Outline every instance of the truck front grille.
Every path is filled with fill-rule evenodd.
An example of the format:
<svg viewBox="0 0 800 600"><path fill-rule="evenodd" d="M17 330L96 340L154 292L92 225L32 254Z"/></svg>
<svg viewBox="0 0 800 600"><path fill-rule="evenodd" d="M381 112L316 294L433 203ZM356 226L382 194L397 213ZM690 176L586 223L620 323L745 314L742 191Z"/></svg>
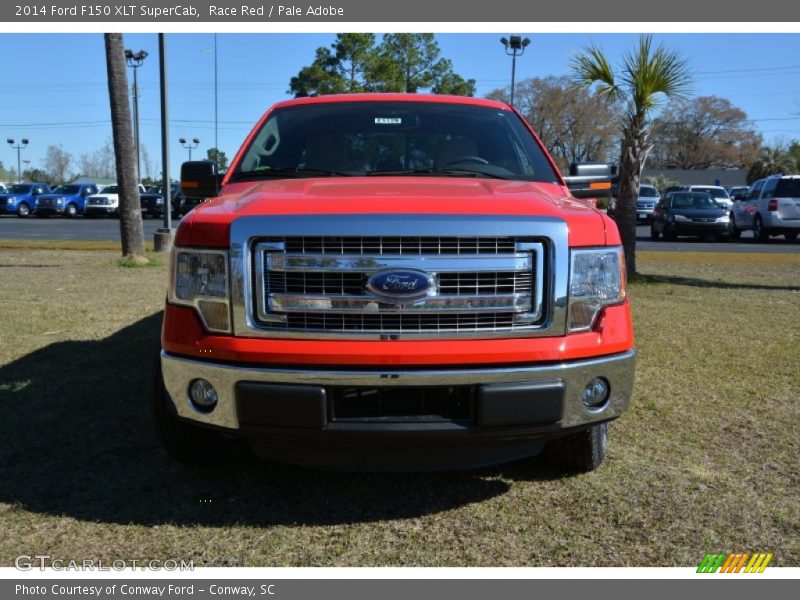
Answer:
<svg viewBox="0 0 800 600"><path fill-rule="evenodd" d="M546 314L545 297L548 278L550 243L548 239L512 237L272 237L256 240L251 246L251 258L254 322L259 329L290 337L406 337L410 336L455 337L522 333L542 328ZM391 298L368 290L369 279L377 273L405 270L422 271L431 280L431 289L420 297L396 296Z"/></svg>
<svg viewBox="0 0 800 600"><path fill-rule="evenodd" d="M287 237L284 242L287 253L329 254L402 255L500 254L501 253L514 253L518 239L513 237L415 237L411 236L393 237L353 237L318 236L314 237Z"/></svg>
<svg viewBox="0 0 800 600"><path fill-rule="evenodd" d="M296 273L267 271L267 287L270 293L300 294L351 295L360 295L364 293L369 274L357 272L300 272ZM532 273L519 271L507 273L470 272L442 273L437 276L437 288L440 294L461 295L530 293L532 289Z"/></svg>

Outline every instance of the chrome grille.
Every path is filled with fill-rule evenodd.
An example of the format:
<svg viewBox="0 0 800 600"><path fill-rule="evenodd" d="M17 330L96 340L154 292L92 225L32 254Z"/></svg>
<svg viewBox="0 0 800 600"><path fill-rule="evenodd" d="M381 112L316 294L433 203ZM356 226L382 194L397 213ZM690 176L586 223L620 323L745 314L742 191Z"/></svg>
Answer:
<svg viewBox="0 0 800 600"><path fill-rule="evenodd" d="M342 337L362 335L394 336L450 334L454 336L533 331L542 327L545 315L544 290L549 261L544 261L549 240L517 237L271 237L254 241L251 247L254 299L253 317L258 328L279 333ZM418 269L432 275L435 291L420 298L388 298L367 291L367 281L373 274L388 269Z"/></svg>
<svg viewBox="0 0 800 600"><path fill-rule="evenodd" d="M513 253L519 238L509 237L414 237L409 236L397 237L349 237L317 236L315 237L288 237L283 240L287 253L329 254L368 254L381 255L392 254L401 255L490 254Z"/></svg>
<svg viewBox="0 0 800 600"><path fill-rule="evenodd" d="M267 269L265 274L269 293L348 295L363 295L368 278L368 273L348 272L278 272ZM441 273L436 277L438 292L443 295L462 295L532 293L532 271L521 272L471 272Z"/></svg>

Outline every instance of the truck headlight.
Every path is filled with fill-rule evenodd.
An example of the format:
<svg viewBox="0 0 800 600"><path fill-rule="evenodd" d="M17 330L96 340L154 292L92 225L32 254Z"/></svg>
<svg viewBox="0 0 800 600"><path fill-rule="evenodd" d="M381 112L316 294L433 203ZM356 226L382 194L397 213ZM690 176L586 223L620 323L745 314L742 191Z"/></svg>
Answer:
<svg viewBox="0 0 800 600"><path fill-rule="evenodd" d="M8 199L7 197L6 203L9 205L14 204L15 200L15 198L13 197L9 197Z"/></svg>
<svg viewBox="0 0 800 600"><path fill-rule="evenodd" d="M586 331L591 329L598 315L605 307L623 302L626 296L624 264L624 256L622 247L616 247L585 249L575 249L571 251L570 287L569 291L568 332Z"/></svg>
<svg viewBox="0 0 800 600"><path fill-rule="evenodd" d="M674 221L679 222L691 222L691 219L683 215L677 214L678 215L674 215Z"/></svg>
<svg viewBox="0 0 800 600"><path fill-rule="evenodd" d="M61 205L63 204L63 200L59 198L59 199L56 200L56 204L60 206Z"/></svg>
<svg viewBox="0 0 800 600"><path fill-rule="evenodd" d="M172 255L169 294L169 301L174 304L194 307L208 330L218 332L230 332L230 319L228 269L228 256L226 251L216 250L193 250L181 248L173 248Z"/></svg>
<svg viewBox="0 0 800 600"><path fill-rule="evenodd" d="M730 219L729 215L726 214L716 219L717 224L718 223L729 223Z"/></svg>

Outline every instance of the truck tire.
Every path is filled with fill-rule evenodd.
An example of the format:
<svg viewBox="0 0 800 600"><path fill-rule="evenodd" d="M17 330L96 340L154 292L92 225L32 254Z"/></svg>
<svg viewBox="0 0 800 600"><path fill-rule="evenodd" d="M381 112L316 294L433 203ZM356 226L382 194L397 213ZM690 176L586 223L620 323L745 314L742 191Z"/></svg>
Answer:
<svg viewBox="0 0 800 600"><path fill-rule="evenodd" d="M195 465L217 465L229 462L243 453L244 447L241 442L227 439L215 431L191 424L178 419L163 383L160 356L157 352L151 375L150 398L151 411L157 435L167 453L179 462Z"/></svg>
<svg viewBox="0 0 800 600"><path fill-rule="evenodd" d="M753 232L755 241L763 243L769 242L769 235L767 231L763 225L763 222L760 215L756 215L754 222Z"/></svg>
<svg viewBox="0 0 800 600"><path fill-rule="evenodd" d="M22 218L30 216L30 211L29 207L26 203L22 203L18 208L18 217Z"/></svg>
<svg viewBox="0 0 800 600"><path fill-rule="evenodd" d="M576 472L587 472L598 468L605 459L607 452L608 424L604 422L581 431L563 437L548 441L545 450L546 456L551 463L565 470Z"/></svg>
<svg viewBox="0 0 800 600"><path fill-rule="evenodd" d="M651 239L655 241L659 239L660 235L658 231L655 228L653 223L651 223L650 230L650 235Z"/></svg>
<svg viewBox="0 0 800 600"><path fill-rule="evenodd" d="M73 203L69 203L66 207L65 209L64 216L68 218L72 218L76 217L78 213L77 208L77 206Z"/></svg>

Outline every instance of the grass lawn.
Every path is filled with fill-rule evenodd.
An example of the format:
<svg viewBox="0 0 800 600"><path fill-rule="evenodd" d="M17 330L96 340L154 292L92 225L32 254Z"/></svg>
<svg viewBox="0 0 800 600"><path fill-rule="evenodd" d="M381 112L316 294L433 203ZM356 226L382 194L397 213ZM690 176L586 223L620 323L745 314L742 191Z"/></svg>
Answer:
<svg viewBox="0 0 800 600"><path fill-rule="evenodd" d="M689 253L639 253L639 269L649 276L631 286L639 356L635 394L629 413L610 427L610 458L597 472L565 477L536 460L471 472L427 474L328 473L269 464L255 459L222 468L188 468L172 462L159 448L150 424L146 401L150 364L157 347L167 267L122 268L112 250L20 249L5 246L0 251L0 478L0 565L9 566L18 554L44 554L63 559L182 559L208 566L372 566L395 565L454 566L694 566L710 551L775 552L773 565L800 566L800 412L796 393L800 379L800 255Z"/></svg>

